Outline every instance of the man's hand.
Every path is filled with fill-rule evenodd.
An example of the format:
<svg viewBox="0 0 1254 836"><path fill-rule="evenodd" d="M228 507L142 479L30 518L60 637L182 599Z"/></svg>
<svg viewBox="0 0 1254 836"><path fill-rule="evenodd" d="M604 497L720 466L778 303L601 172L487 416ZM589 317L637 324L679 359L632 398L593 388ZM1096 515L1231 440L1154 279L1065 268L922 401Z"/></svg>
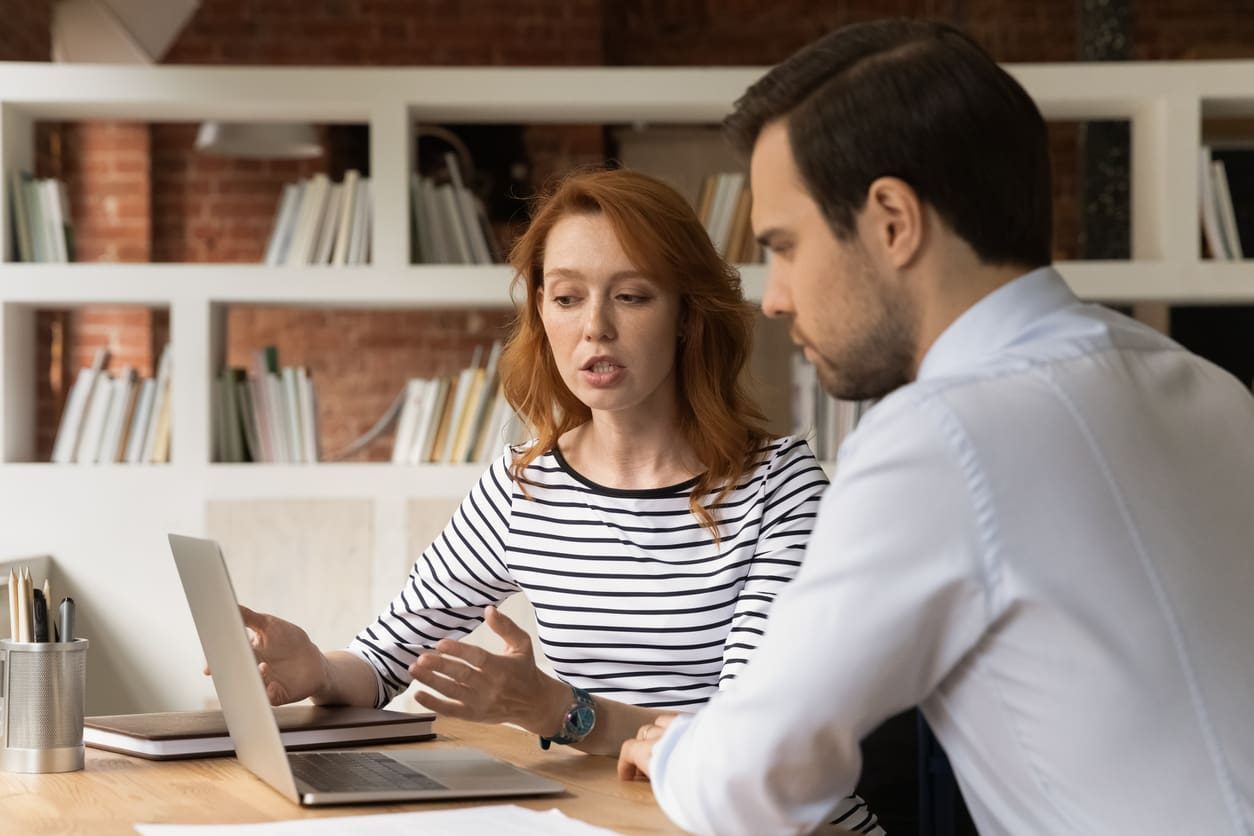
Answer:
<svg viewBox="0 0 1254 836"><path fill-rule="evenodd" d="M673 719L674 715L664 715L659 717L651 724L641 726L635 738L625 741L621 747L617 770L619 779L624 781L637 780L645 780L649 778L648 769L655 743L660 739Z"/></svg>
<svg viewBox="0 0 1254 836"><path fill-rule="evenodd" d="M505 653L497 654L460 641L445 639L411 665L408 670L415 680L433 689L439 695L418 691L414 697L421 705L442 715L479 722L512 722L541 735L554 735L560 730L561 716L570 700L570 688L544 674L535 664L530 636L493 606L485 608L485 623L505 641Z"/></svg>

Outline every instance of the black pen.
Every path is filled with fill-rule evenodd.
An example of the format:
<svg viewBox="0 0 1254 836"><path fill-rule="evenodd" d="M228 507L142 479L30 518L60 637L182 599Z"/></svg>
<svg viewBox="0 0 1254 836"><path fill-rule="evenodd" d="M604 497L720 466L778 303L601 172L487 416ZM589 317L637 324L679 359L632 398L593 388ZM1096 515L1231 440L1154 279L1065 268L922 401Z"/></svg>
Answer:
<svg viewBox="0 0 1254 836"><path fill-rule="evenodd" d="M66 596L62 601L59 608L60 626L59 624L61 642L70 642L74 641L74 625L75 605L72 597Z"/></svg>
<svg viewBox="0 0 1254 836"><path fill-rule="evenodd" d="M47 602L41 589L33 589L33 641L38 642L49 642L49 623Z"/></svg>

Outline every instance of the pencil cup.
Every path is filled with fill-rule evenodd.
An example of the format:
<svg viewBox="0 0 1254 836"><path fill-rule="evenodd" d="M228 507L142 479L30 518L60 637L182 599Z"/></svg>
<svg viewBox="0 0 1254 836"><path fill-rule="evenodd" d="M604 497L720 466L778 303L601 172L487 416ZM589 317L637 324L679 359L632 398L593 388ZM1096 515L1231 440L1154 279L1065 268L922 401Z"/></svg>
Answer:
<svg viewBox="0 0 1254 836"><path fill-rule="evenodd" d="M23 773L47 773L80 770L84 765L83 728L88 640L79 638L71 642L22 642L0 639L0 770Z"/></svg>

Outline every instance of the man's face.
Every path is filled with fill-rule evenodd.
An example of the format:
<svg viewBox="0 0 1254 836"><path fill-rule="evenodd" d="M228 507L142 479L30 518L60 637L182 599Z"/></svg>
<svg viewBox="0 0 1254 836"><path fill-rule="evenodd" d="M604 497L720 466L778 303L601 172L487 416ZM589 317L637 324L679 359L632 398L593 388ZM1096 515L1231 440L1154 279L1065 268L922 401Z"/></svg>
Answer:
<svg viewBox="0 0 1254 836"><path fill-rule="evenodd" d="M819 207L805 187L795 163L784 121L775 121L762 130L751 158L752 222L755 234L772 255L762 307L768 317L792 316L791 337L816 369L821 385L833 396L848 400L880 397L910 381L913 371L917 325L916 304L899 278L875 264L875 230L867 229L866 212L859 213L856 233L843 242L836 237Z"/></svg>

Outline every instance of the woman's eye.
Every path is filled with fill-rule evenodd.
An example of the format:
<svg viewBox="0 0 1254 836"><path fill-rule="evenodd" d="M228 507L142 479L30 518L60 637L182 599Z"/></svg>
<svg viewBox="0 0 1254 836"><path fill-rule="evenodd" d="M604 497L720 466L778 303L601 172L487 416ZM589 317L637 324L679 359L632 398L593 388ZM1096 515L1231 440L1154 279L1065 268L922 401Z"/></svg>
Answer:
<svg viewBox="0 0 1254 836"><path fill-rule="evenodd" d="M576 297L565 295L561 296L557 296L553 297L553 302L560 307L568 307L574 303Z"/></svg>
<svg viewBox="0 0 1254 836"><path fill-rule="evenodd" d="M647 301L648 297L642 295L630 294L619 294L618 298L625 303L630 304L639 304Z"/></svg>

